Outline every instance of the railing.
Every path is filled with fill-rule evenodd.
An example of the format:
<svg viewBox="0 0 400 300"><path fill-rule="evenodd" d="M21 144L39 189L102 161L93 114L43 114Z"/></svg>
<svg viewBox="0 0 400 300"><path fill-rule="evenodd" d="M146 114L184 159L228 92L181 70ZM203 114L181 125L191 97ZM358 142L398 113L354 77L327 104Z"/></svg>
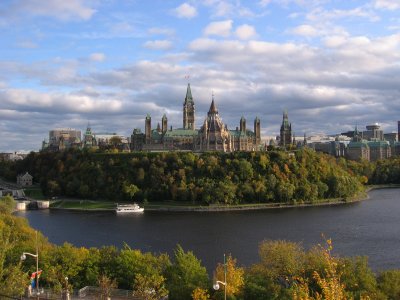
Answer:
<svg viewBox="0 0 400 300"><path fill-rule="evenodd" d="M78 294L77 292L79 298L90 298L94 296L97 296L101 294L101 290L99 287L91 286L86 286L78 291ZM119 299L137 299L139 298L133 296L133 291L131 290L116 289L112 289L110 295L111 298L117 297Z"/></svg>

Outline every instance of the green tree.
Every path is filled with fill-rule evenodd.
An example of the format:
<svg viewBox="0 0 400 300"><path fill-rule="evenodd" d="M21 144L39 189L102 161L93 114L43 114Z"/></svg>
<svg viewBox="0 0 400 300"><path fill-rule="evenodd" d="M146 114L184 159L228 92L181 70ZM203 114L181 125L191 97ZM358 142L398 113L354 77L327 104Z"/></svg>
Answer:
<svg viewBox="0 0 400 300"><path fill-rule="evenodd" d="M168 291L165 287L165 278L161 275L156 274L148 275L137 274L134 282L134 286L133 295L139 299L148 300L158 300L168 295Z"/></svg>
<svg viewBox="0 0 400 300"><path fill-rule="evenodd" d="M381 291L391 300L400 299L400 270L387 270L389 271L384 271L379 274L377 278L378 286L380 290Z"/></svg>
<svg viewBox="0 0 400 300"><path fill-rule="evenodd" d="M205 289L209 286L209 278L205 267L201 266L201 262L197 259L191 251L185 252L179 244L174 253L174 263L166 270L167 288L170 292L169 297L172 299L190 299L193 291L197 287Z"/></svg>
<svg viewBox="0 0 400 300"><path fill-rule="evenodd" d="M133 250L129 247L126 244L124 248L116 259L117 275L117 279L120 288L128 289L132 289L132 286L137 274L141 274L144 276L161 275L170 264L168 256L164 254L157 256L153 255L150 253L143 253L139 250Z"/></svg>
<svg viewBox="0 0 400 300"><path fill-rule="evenodd" d="M136 193L137 193L141 190L134 184L129 184L125 183L124 186L124 191L128 196L129 194L130 199L132 200Z"/></svg>

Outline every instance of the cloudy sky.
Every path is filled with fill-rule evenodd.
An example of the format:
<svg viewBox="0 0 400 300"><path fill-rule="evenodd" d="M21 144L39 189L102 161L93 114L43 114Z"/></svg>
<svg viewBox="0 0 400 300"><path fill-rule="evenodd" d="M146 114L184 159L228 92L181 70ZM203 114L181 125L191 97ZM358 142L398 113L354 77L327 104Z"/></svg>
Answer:
<svg viewBox="0 0 400 300"><path fill-rule="evenodd" d="M381 123L386 133L395 130L400 110L400 0L188 0L184 1L166 0L1 0L0 7L0 151L38 150L44 138L48 139L48 131L53 128L68 127L84 130L89 120L95 132L115 132L128 136L136 126L143 129L145 114L150 113L155 127L163 114L167 114L169 124L176 128L182 126L182 106L186 91L186 84L190 81L196 106L196 126L200 126L209 107L213 92L222 119L233 130L243 114L251 125L256 115L260 117L264 136L278 134L283 110L287 109L296 135L323 133L331 134L352 129L356 123L360 126L375 122Z"/></svg>

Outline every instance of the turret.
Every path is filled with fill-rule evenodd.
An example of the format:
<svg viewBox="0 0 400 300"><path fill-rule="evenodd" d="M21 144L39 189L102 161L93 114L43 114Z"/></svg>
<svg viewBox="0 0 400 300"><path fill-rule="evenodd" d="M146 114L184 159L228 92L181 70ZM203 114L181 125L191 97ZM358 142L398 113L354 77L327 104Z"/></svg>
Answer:
<svg viewBox="0 0 400 300"><path fill-rule="evenodd" d="M183 106L183 128L185 129L189 129L193 130L195 127L195 107L191 91L190 84L188 84L187 89L187 91Z"/></svg>
<svg viewBox="0 0 400 300"><path fill-rule="evenodd" d="M164 134L167 130L168 126L167 125L167 120L168 122L166 115L164 114L162 118L162 133Z"/></svg>
<svg viewBox="0 0 400 300"><path fill-rule="evenodd" d="M261 141L260 123L260 120L257 116L254 121L254 128L255 140L254 142L256 146L260 145Z"/></svg>
<svg viewBox="0 0 400 300"><path fill-rule="evenodd" d="M151 142L151 117L148 113L145 120L145 142L146 144L150 144Z"/></svg>
<svg viewBox="0 0 400 300"><path fill-rule="evenodd" d="M242 116L240 120L240 131L244 133L246 133L246 119Z"/></svg>

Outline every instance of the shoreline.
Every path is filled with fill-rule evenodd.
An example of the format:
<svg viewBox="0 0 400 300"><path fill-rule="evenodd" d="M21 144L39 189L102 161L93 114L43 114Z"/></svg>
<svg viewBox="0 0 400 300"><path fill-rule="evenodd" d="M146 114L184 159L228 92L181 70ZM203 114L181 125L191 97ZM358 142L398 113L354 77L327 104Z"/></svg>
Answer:
<svg viewBox="0 0 400 300"><path fill-rule="evenodd" d="M369 199L368 193L373 190L377 189L400 188L400 184L387 184L383 185L366 186L366 189L353 197L349 199L327 199L323 201L311 203L287 204L283 203L260 203L236 205L222 205L200 206L172 206L164 205L166 206L157 205L157 207L145 207L145 211L162 212L218 212L241 211L263 210L270 209L299 208L310 207L327 206L351 204L363 201ZM112 208L80 208L78 207L74 208L50 207L51 210L59 210L80 211L87 212L91 211L98 212L111 212L115 210Z"/></svg>

